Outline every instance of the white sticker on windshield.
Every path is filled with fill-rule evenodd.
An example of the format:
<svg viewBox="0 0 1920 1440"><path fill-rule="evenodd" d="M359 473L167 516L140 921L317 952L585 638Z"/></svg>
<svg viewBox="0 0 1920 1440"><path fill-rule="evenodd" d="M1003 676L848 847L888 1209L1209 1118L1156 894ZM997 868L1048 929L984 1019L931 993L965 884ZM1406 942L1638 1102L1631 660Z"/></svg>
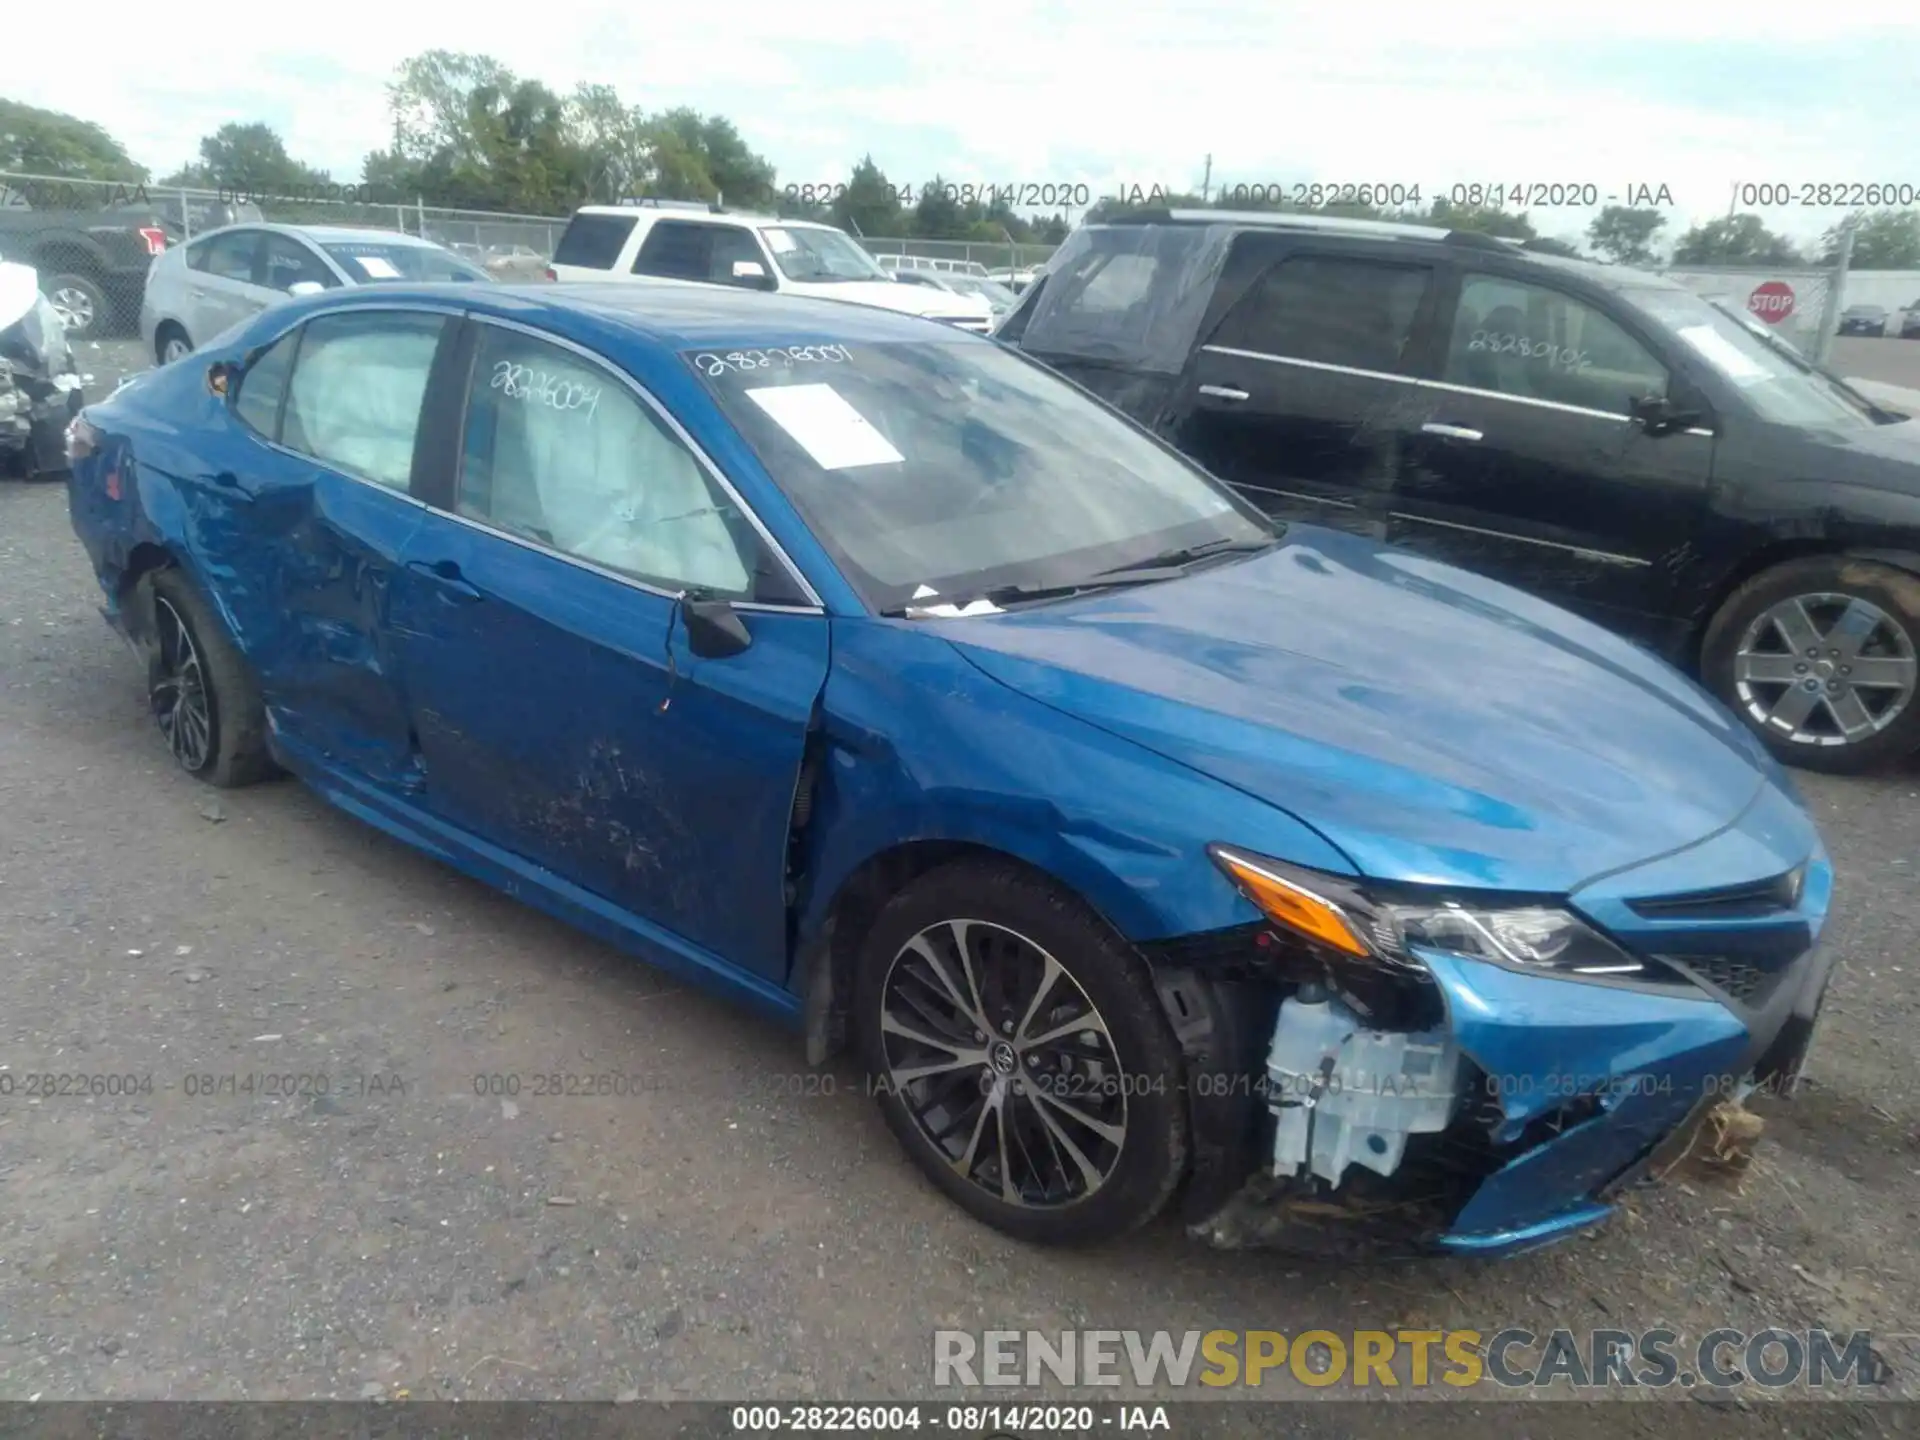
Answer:
<svg viewBox="0 0 1920 1440"><path fill-rule="evenodd" d="M829 384L817 383L747 389L746 395L794 438L822 469L837 470L879 464L904 463L904 456Z"/></svg>
<svg viewBox="0 0 1920 1440"><path fill-rule="evenodd" d="M400 279L400 273L394 265L384 257L375 255L354 256L355 261L368 276L375 279Z"/></svg>
<svg viewBox="0 0 1920 1440"><path fill-rule="evenodd" d="M1678 334L1724 375L1736 381L1766 378L1768 372L1740 350L1712 327L1706 325L1682 326Z"/></svg>
<svg viewBox="0 0 1920 1440"><path fill-rule="evenodd" d="M791 253L799 248L790 233L783 229L769 229L762 232L771 250L776 254Z"/></svg>

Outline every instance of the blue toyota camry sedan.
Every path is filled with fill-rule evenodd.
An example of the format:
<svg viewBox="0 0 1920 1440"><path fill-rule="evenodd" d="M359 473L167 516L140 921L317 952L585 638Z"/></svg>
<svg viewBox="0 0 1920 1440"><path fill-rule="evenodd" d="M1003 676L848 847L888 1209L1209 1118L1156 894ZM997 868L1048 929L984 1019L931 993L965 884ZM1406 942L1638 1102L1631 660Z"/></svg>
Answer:
<svg viewBox="0 0 1920 1440"><path fill-rule="evenodd" d="M180 767L216 786L291 773L352 815L654 964L782 1017L804 1036L811 1064L851 1046L900 1145L938 1188L982 1221L1034 1242L1097 1241L1172 1209L1207 1242L1512 1253L1593 1225L1727 1100L1798 1077L1826 989L1830 861L1791 784L1742 726L1678 671L1601 629L1498 583L1323 529L1278 527L1145 431L1018 353L936 323L849 305L690 287L384 287L286 302L84 411L70 429L72 517L118 626L144 663L156 727Z"/></svg>

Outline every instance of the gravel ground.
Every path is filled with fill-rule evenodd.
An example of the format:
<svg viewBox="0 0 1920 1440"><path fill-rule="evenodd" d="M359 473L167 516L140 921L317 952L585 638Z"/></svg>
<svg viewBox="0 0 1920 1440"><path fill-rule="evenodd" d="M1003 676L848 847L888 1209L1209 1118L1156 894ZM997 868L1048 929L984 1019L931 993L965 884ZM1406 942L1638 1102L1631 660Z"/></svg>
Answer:
<svg viewBox="0 0 1920 1440"><path fill-rule="evenodd" d="M1911 1394L1920 1275L1920 1089L1915 1076L1920 769L1869 780L1805 780L1841 876L1832 940L1843 957L1807 1095L1761 1106L1769 1128L1744 1178L1669 1182L1597 1235L1511 1263L1359 1267L1203 1251L1166 1226L1100 1253L1040 1254L976 1226L919 1181L845 1071L808 1085L796 1039L661 976L392 842L285 782L219 795L173 770L145 714L138 666L104 625L59 485L0 484L0 1033L0 1071L152 1076L152 1095L0 1102L0 1398L873 1398L929 1395L935 1327L1198 1329L1609 1327L1873 1329L1899 1395ZM191 1095L189 1076L255 1073L330 1075L329 1096ZM646 1076L644 1093L608 1098L532 1098L533 1075L604 1071ZM1612 1407L1593 1433L1690 1434L1712 1406ZM138 358L130 341L86 350L97 394ZM1822 1433L1869 1433L1860 1407L1818 1406ZM518 1099L474 1093L484 1075L522 1077ZM1375 1428L1345 1407L1333 1434Z"/></svg>

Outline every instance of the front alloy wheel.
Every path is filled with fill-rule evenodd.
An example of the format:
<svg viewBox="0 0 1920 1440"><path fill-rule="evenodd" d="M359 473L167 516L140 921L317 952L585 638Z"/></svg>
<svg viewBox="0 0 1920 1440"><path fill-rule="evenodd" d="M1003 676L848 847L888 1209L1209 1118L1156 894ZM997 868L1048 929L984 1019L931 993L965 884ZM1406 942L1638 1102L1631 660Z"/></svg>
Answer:
<svg viewBox="0 0 1920 1440"><path fill-rule="evenodd" d="M949 863L910 882L882 908L860 942L851 1011L859 1046L888 1127L931 1182L974 1217L1022 1240L1056 1244L1093 1244L1137 1228L1162 1210L1185 1174L1188 1133L1183 1057L1142 957L1074 895L1008 861L983 856Z"/></svg>
<svg viewBox="0 0 1920 1440"><path fill-rule="evenodd" d="M957 919L929 927L910 939L894 958L883 988L881 1025L887 1077L927 1141L944 1155L956 1174L1010 1205L1045 1209L1084 1200L1109 1179L1125 1144L1128 1081L1100 1011L1056 959L1030 939L1000 925Z"/></svg>
<svg viewBox="0 0 1920 1440"><path fill-rule="evenodd" d="M1703 673L1709 684L1786 763L1841 773L1861 772L1905 757L1920 744L1920 578L1880 563L1823 555L1789 562L1754 577L1725 603L1709 628L1702 651Z"/></svg>
<svg viewBox="0 0 1920 1440"><path fill-rule="evenodd" d="M1919 672L1912 639L1903 627L1865 597L1825 593L1791 597L1772 605L1749 626L1736 658L1735 673L1739 695L1755 721L1778 731L1794 744L1835 745L1855 743L1888 727L1912 701Z"/></svg>

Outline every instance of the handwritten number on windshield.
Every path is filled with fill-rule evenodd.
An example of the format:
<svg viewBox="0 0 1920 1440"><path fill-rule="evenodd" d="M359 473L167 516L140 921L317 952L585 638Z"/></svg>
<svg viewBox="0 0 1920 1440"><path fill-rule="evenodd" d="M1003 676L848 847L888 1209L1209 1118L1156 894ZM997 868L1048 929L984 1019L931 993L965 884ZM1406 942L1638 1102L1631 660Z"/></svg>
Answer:
<svg viewBox="0 0 1920 1440"><path fill-rule="evenodd" d="M842 344L818 344L729 352L724 356L712 353L702 353L693 357L693 363L709 377L718 377L730 372L748 373L809 363L844 363L851 360L851 351Z"/></svg>

